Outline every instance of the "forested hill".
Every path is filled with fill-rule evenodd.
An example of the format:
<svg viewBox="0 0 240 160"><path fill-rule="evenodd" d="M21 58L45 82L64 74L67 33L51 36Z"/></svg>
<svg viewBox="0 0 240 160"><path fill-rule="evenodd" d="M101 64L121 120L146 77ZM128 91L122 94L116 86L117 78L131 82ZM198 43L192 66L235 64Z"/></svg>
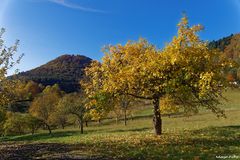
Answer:
<svg viewBox="0 0 240 160"><path fill-rule="evenodd" d="M223 50L230 44L231 40L234 35L232 33L230 36L224 37L218 40L214 40L209 43L209 47L212 48L217 48L221 50L221 51L225 51Z"/></svg>
<svg viewBox="0 0 240 160"><path fill-rule="evenodd" d="M82 77L84 72L84 68L91 63L92 59L89 58L85 56L79 55L63 55L41 66L36 68L29 71L19 73L19 74L15 76L19 79L30 80L43 84L44 86L51 85L55 84L55 83L59 84L60 88L67 93L72 92L79 90L79 81Z"/></svg>
<svg viewBox="0 0 240 160"><path fill-rule="evenodd" d="M228 57L235 60L240 58L240 33L236 34L233 34L227 37L225 37L216 41L213 41L209 43L209 47L212 48L217 48L224 52L227 56Z"/></svg>
<svg viewBox="0 0 240 160"><path fill-rule="evenodd" d="M225 37L217 41L213 41L209 43L209 47L212 48L217 48L221 50L226 56L234 61L239 64L240 64L240 33L232 35ZM235 67L231 69L230 69L227 74L227 79L230 81L238 81L236 82L240 83L240 67Z"/></svg>

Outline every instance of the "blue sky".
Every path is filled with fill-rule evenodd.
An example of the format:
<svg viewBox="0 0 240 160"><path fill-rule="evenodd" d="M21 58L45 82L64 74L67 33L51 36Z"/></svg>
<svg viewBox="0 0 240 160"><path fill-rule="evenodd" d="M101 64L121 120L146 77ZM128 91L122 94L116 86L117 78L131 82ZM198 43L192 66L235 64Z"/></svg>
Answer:
<svg viewBox="0 0 240 160"><path fill-rule="evenodd" d="M163 47L165 43L170 41L177 31L176 25L180 20L183 11L187 13L191 24L200 24L204 25L205 29L201 34L202 39L209 40L219 39L232 33L240 32L240 0L0 0L0 27L6 28L6 32L4 38L7 44L13 44L15 39L20 39L19 53L26 53L22 61L18 68L22 71L31 69L47 62L63 54L82 54L94 59L100 60L103 55L101 49L104 45L121 43L125 43L129 40L136 40L140 37L146 38L152 43L159 47Z"/></svg>

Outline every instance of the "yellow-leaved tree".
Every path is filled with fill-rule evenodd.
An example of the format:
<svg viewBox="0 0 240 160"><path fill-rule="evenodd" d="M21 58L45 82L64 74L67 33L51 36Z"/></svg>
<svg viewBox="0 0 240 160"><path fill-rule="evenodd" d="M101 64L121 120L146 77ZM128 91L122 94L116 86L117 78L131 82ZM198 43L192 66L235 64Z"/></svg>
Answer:
<svg viewBox="0 0 240 160"><path fill-rule="evenodd" d="M21 55L16 59L14 61L14 57L16 57L17 49L17 48L19 44L19 40L16 41L15 44L10 47L6 47L5 44L4 40L2 38L3 33L4 35L5 29L2 28L0 31L0 107L6 106L8 104L14 101L15 99L14 91L17 84L17 81L15 80L11 80L7 78L7 75L10 69L11 69L18 63L19 63L23 55Z"/></svg>
<svg viewBox="0 0 240 160"><path fill-rule="evenodd" d="M56 121L56 114L55 114L57 110L56 107L59 101L64 94L64 92L60 90L59 86L56 83L55 85L46 87L41 94L40 94L35 98L34 99L29 109L29 113L34 117L41 121L46 127L48 130L50 135L52 132L52 126L54 126Z"/></svg>
<svg viewBox="0 0 240 160"><path fill-rule="evenodd" d="M88 112L89 111L87 107L86 106L87 102L87 98L84 95L84 94L71 93L64 96L58 103L57 107L61 110L62 114L70 114L75 115L79 123L79 126L81 130L81 134L83 134L83 126L85 119L84 119Z"/></svg>
<svg viewBox="0 0 240 160"><path fill-rule="evenodd" d="M178 25L178 34L161 50L150 44L144 38L136 42L130 41L124 45L109 46L105 50L105 55L102 60L102 64L94 62L85 72L90 84L86 85L86 94L93 94L100 90L109 93L121 95L128 95L137 98L152 100L153 104L153 119L155 134L159 136L162 132L162 125L160 99L166 96L168 96L171 101L185 110L195 110L201 107L205 107L211 110L218 115L224 115L224 112L217 106L220 102L220 98L222 97L222 93L226 86L225 80L223 74L223 70L230 65L230 62L224 58L222 54L216 50L210 49L207 47L207 43L199 39L198 32L203 29L201 25L189 26L188 19L185 15Z"/></svg>

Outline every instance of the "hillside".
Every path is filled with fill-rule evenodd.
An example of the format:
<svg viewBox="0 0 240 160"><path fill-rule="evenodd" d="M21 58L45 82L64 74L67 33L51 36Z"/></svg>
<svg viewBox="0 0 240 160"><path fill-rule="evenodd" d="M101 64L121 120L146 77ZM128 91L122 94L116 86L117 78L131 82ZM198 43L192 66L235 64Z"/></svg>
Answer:
<svg viewBox="0 0 240 160"><path fill-rule="evenodd" d="M85 56L79 55L63 55L41 66L36 68L29 71L19 73L16 77L22 79L27 80L31 80L44 85L44 86L51 85L55 84L55 83L59 84L60 88L66 92L73 92L79 90L79 80L82 78L83 74L83 69L88 65L91 63L91 59Z"/></svg>
<svg viewBox="0 0 240 160"><path fill-rule="evenodd" d="M229 36L223 38L216 41L213 41L209 43L209 47L212 48L217 48L224 52L227 56L228 57L235 60L238 59L239 59L240 55L240 33L236 34L233 34Z"/></svg>
<svg viewBox="0 0 240 160"><path fill-rule="evenodd" d="M209 47L212 48L216 48L222 51L226 56L234 61L239 65L240 65L240 33L236 34L233 34L227 37L225 37L216 41L213 41L209 43ZM240 83L240 69L239 67L235 67L235 68L230 69L226 74L228 80L231 81L238 81L236 82Z"/></svg>
<svg viewBox="0 0 240 160"><path fill-rule="evenodd" d="M230 36L224 37L220 39L211 41L209 44L209 48L217 48L221 50L222 51L224 51L225 48L227 48L225 47L229 45L231 40L234 35L232 33Z"/></svg>

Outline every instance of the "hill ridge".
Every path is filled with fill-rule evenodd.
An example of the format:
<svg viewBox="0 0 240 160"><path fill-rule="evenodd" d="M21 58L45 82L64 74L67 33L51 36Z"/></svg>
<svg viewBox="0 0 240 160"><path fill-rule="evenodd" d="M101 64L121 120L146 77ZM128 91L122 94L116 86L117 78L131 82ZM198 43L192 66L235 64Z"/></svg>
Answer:
<svg viewBox="0 0 240 160"><path fill-rule="evenodd" d="M55 83L59 84L60 88L66 92L68 93L70 92L74 92L79 90L79 81L83 76L84 71L83 73L84 68L90 64L92 60L92 59L83 55L76 55L64 54L40 66L35 68L28 71L22 72L16 75L16 78L24 80L31 80L44 85L44 86L51 85L55 84Z"/></svg>

